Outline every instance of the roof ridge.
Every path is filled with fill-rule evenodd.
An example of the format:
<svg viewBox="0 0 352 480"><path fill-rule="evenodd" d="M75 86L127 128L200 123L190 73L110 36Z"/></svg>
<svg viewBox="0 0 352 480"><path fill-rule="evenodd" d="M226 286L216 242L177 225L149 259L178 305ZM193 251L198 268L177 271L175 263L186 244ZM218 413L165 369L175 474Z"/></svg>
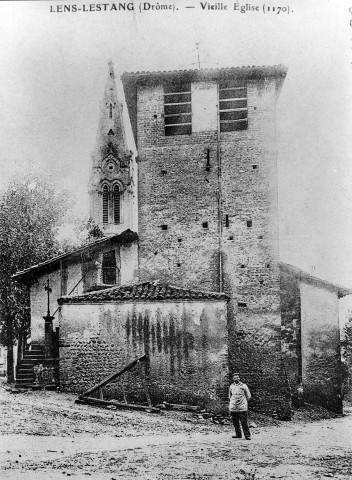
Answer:
<svg viewBox="0 0 352 480"><path fill-rule="evenodd" d="M163 70L159 70L146 71L146 70L130 72L125 72L121 75L123 76L143 75L150 74L170 74L190 72L209 72L214 73L222 71L240 70L251 69L275 69L282 68L286 70L288 68L282 64L275 64L273 65L246 65L227 67L222 67L218 68L214 67L210 68L192 69L185 69Z"/></svg>

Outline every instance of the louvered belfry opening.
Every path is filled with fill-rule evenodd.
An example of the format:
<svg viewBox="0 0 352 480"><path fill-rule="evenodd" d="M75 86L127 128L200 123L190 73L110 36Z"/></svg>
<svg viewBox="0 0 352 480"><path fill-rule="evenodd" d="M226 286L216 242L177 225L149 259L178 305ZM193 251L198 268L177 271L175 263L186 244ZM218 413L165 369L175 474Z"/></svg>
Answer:
<svg viewBox="0 0 352 480"><path fill-rule="evenodd" d="M247 85L229 81L220 84L219 89L219 102L220 124L220 132L228 132L240 130L246 130L248 126L247 88Z"/></svg>
<svg viewBox="0 0 352 480"><path fill-rule="evenodd" d="M191 83L181 83L177 84L164 85L164 112L165 132L165 136L192 134L192 122L191 99Z"/></svg>
<svg viewBox="0 0 352 480"><path fill-rule="evenodd" d="M113 192L113 204L114 224L119 224L121 220L120 209L120 190L118 185L115 185Z"/></svg>
<svg viewBox="0 0 352 480"><path fill-rule="evenodd" d="M109 216L109 193L107 185L106 184L103 188L103 224L108 224Z"/></svg>

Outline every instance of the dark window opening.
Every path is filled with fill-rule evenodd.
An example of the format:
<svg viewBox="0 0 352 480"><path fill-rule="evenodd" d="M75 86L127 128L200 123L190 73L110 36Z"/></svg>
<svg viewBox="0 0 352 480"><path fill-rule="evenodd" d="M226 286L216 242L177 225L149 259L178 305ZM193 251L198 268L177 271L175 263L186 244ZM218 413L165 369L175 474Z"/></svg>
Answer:
<svg viewBox="0 0 352 480"><path fill-rule="evenodd" d="M238 83L229 82L220 83L219 90L219 103L220 125L220 132L227 132L245 130L248 128L248 118L247 95L247 87Z"/></svg>
<svg viewBox="0 0 352 480"><path fill-rule="evenodd" d="M243 302L238 302L238 307L242 308L246 308L247 307L247 303Z"/></svg>
<svg viewBox="0 0 352 480"><path fill-rule="evenodd" d="M184 84L172 84L164 87L164 119L165 135L167 136L192 134L191 92L191 83L186 83Z"/></svg>
<svg viewBox="0 0 352 480"><path fill-rule="evenodd" d="M231 236L227 238L230 240L233 240L234 238L235 237Z"/></svg>
<svg viewBox="0 0 352 480"><path fill-rule="evenodd" d="M211 167L210 162L210 149L207 149L207 158L206 171L210 171Z"/></svg>
<svg viewBox="0 0 352 480"><path fill-rule="evenodd" d="M109 106L109 115L111 119L112 117L112 115L113 107L111 103Z"/></svg>
<svg viewBox="0 0 352 480"><path fill-rule="evenodd" d="M112 129L110 129L108 133L108 135L111 135L109 136L114 135L114 133Z"/></svg>
<svg viewBox="0 0 352 480"><path fill-rule="evenodd" d="M202 225L203 228L206 229L208 228L208 222L203 222Z"/></svg>
<svg viewBox="0 0 352 480"><path fill-rule="evenodd" d="M166 170L162 170L162 175L166 175L167 173L167 171Z"/></svg>
<svg viewBox="0 0 352 480"><path fill-rule="evenodd" d="M182 242L182 239L180 238L179 237L178 242Z"/></svg>
<svg viewBox="0 0 352 480"><path fill-rule="evenodd" d="M102 283L105 284L110 285L114 285L117 283L116 264L116 259L115 250L110 251L106 252L103 255L102 270Z"/></svg>
<svg viewBox="0 0 352 480"><path fill-rule="evenodd" d="M67 264L62 264L61 279L61 295L67 295L68 279L68 271Z"/></svg>
<svg viewBox="0 0 352 480"><path fill-rule="evenodd" d="M181 267L181 263L177 263L177 267Z"/></svg>
<svg viewBox="0 0 352 480"><path fill-rule="evenodd" d="M230 215L226 214L225 219L225 227L229 227L229 216Z"/></svg>
<svg viewBox="0 0 352 480"><path fill-rule="evenodd" d="M253 222L251 221L253 220L248 220L247 223L247 227L250 227L248 228L252 227Z"/></svg>
<svg viewBox="0 0 352 480"><path fill-rule="evenodd" d="M263 236L261 234L259 237L258 235L258 239L263 239Z"/></svg>
<svg viewBox="0 0 352 480"><path fill-rule="evenodd" d="M108 212L109 196L108 187L105 185L103 189L103 224L108 224Z"/></svg>
<svg viewBox="0 0 352 480"><path fill-rule="evenodd" d="M168 225L161 225L161 229L163 230L167 230L168 229Z"/></svg>
<svg viewBox="0 0 352 480"><path fill-rule="evenodd" d="M270 264L268 264L270 263L266 264L266 268L270 268Z"/></svg>
<svg viewBox="0 0 352 480"><path fill-rule="evenodd" d="M252 165L252 167L255 171L256 168L257 170L259 166L257 165Z"/></svg>
<svg viewBox="0 0 352 480"><path fill-rule="evenodd" d="M120 210L120 190L118 185L115 185L113 193L113 200L114 220L114 224L120 224L121 219Z"/></svg>
<svg viewBox="0 0 352 480"><path fill-rule="evenodd" d="M243 268L241 269L245 268L245 265L244 264L241 264L240 268Z"/></svg>

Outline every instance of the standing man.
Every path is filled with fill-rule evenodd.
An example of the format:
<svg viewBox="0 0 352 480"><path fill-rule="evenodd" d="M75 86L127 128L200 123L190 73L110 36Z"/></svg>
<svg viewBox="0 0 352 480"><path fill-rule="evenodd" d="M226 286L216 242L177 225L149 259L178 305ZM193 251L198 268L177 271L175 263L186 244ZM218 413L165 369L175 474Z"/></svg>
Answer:
<svg viewBox="0 0 352 480"><path fill-rule="evenodd" d="M244 435L247 440L251 440L251 436L248 424L248 402L251 397L250 392L246 384L240 382L240 378L238 373L233 373L233 382L230 386L229 391L229 408L236 433L233 438L242 438L241 428L241 424Z"/></svg>

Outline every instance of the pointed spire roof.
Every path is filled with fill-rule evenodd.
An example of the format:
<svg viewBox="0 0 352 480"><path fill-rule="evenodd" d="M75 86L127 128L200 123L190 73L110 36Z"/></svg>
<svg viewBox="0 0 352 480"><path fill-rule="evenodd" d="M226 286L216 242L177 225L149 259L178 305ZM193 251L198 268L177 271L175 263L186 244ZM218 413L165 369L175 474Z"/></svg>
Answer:
<svg viewBox="0 0 352 480"><path fill-rule="evenodd" d="M108 65L108 73L100 108L100 115L97 133L96 144L93 156L93 166L99 167L101 162L106 156L108 151L113 152L117 155L126 153L135 150L135 146L129 140L130 135L126 135L126 130L125 119L123 113L124 96L121 82L116 79L113 61L109 60Z"/></svg>

